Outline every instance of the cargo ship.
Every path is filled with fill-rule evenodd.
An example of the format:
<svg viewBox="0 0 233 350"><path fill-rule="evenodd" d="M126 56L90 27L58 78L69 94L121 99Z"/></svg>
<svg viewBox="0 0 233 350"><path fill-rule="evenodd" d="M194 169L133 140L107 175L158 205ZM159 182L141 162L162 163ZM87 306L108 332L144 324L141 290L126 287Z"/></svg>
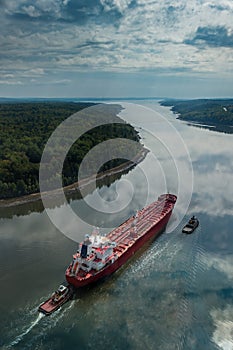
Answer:
<svg viewBox="0 0 233 350"><path fill-rule="evenodd" d="M105 236L100 235L97 229L90 235L86 235L84 241L80 243L76 253L73 255L73 259L66 271L66 279L68 283L76 288L83 287L110 275L122 266L138 251L147 243L158 237L165 229L173 210L177 197L172 194L162 194L156 201L139 211Z"/></svg>

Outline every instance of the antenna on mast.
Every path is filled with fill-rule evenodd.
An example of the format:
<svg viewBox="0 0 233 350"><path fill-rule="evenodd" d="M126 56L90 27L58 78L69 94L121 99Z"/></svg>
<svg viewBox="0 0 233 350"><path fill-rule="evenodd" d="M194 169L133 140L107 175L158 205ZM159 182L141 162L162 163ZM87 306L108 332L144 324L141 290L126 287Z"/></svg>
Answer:
<svg viewBox="0 0 233 350"><path fill-rule="evenodd" d="M99 236L99 227L95 226L92 233L92 236L94 236L94 242L97 242L97 236Z"/></svg>

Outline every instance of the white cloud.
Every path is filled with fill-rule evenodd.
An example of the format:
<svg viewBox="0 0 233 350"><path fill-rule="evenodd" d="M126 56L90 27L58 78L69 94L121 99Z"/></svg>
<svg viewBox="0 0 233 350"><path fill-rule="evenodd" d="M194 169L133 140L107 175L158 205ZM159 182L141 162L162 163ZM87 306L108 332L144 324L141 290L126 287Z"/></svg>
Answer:
<svg viewBox="0 0 233 350"><path fill-rule="evenodd" d="M131 4L132 0L100 0L100 2L103 6L105 10L105 11L109 11L117 9L120 13L123 13L128 7Z"/></svg>
<svg viewBox="0 0 233 350"><path fill-rule="evenodd" d="M35 69L31 69L28 73L32 74L32 75L36 74L34 75L43 75L45 73L43 68L33 68Z"/></svg>
<svg viewBox="0 0 233 350"><path fill-rule="evenodd" d="M20 81L6 80L0 80L0 84L3 85L22 85L24 84Z"/></svg>
<svg viewBox="0 0 233 350"><path fill-rule="evenodd" d="M53 17L57 17L59 18L61 14L61 4L62 4L60 0L36 0L32 2L33 1L25 0L11 0L6 2L5 12L8 14L12 15L16 13L25 14L31 17L39 17L45 13L50 14L52 18ZM68 3L66 2L63 4L65 5Z"/></svg>
<svg viewBox="0 0 233 350"><path fill-rule="evenodd" d="M46 82L49 84L59 84L57 85L62 84L68 84L72 81L68 79L62 79L60 80L53 80Z"/></svg>
<svg viewBox="0 0 233 350"><path fill-rule="evenodd" d="M52 72L57 69L67 71L87 71L139 72L150 71L162 75L192 76L200 74L201 77L210 76L220 77L224 75L230 77L233 71L232 47L199 47L185 44L185 40L194 38L198 27L223 26L231 33L233 20L233 8L232 1L222 0L201 1L197 0L152 1L144 0L139 0L131 6L132 0L99 0L106 12L101 14L101 21L99 11L95 11L96 1L92 5L81 7L73 14L77 15L69 23L64 9L71 1L65 0L36 0L32 3L28 0L9 0L5 8L11 16L3 18L0 39L0 44L4 53L1 57L1 63L10 73L14 70L20 74L27 70L41 69L47 72ZM14 14L27 14L33 21L18 21L16 26L13 21ZM79 23L81 13L88 15L96 12L96 16L90 15L90 21ZM68 22L58 22L61 18ZM51 21L44 21L50 16ZM37 22L43 18L44 22Z"/></svg>
<svg viewBox="0 0 233 350"><path fill-rule="evenodd" d="M37 10L34 6L30 5L31 6L24 6L23 5L22 10L24 10L26 14L27 14L31 17L39 17L40 15L40 11Z"/></svg>
<svg viewBox="0 0 233 350"><path fill-rule="evenodd" d="M215 0L211 0L213 1L208 1L204 3L204 7L205 6L212 8L214 7L217 9L215 10L221 9L222 11L233 10L233 4L231 0L221 0L223 1Z"/></svg>

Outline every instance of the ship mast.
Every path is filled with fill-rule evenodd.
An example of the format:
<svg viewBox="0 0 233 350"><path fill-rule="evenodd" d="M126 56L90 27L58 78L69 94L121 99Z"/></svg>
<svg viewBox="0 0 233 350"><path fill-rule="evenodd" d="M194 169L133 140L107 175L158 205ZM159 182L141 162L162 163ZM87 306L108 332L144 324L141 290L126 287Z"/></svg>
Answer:
<svg viewBox="0 0 233 350"><path fill-rule="evenodd" d="M99 227L96 226L95 225L92 233L93 238L94 236L94 241L96 244L97 240L97 236L101 235L100 234L100 230Z"/></svg>

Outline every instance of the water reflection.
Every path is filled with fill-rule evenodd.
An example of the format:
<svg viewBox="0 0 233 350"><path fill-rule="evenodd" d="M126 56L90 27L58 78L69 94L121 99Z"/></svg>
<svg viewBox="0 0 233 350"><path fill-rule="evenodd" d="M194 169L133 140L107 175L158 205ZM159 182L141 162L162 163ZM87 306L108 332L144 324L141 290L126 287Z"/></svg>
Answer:
<svg viewBox="0 0 233 350"><path fill-rule="evenodd" d="M194 173L192 198L186 216L179 224L179 220L185 213L181 203L177 206L171 220L177 227L170 233L165 233L148 249L120 271L104 282L77 295L75 300L51 318L43 318L16 347L21 349L39 348L43 350L54 348L61 350L69 348L100 349L108 347L136 349L146 348L171 349L232 349L233 313L232 303L233 261L232 231L233 223L232 209L233 201L232 172L233 168L232 143L232 135L214 133L208 130L191 127L175 119L169 109L147 101L145 105L160 113L176 127L188 148L192 161ZM1 333L0 346L6 346L27 330L37 317L36 312L37 305L50 294L64 278L64 271L77 245L55 229L45 212L39 210L17 218L12 210L13 217L1 219L0 234L0 268L1 278L0 301L0 319ZM153 131L158 132L165 138L166 128L159 121L135 111L132 115L127 108L120 115L138 126L144 143L151 151L143 162L120 178L130 182L134 189L133 201L121 212L107 217L96 215L83 200L72 198L70 207L82 217L87 215L90 224L101 224L100 220L106 220L109 227L117 224L147 201L152 201L166 188L175 191L179 184L178 174L174 163L159 142L154 143ZM118 188L120 177L109 186L105 185L99 188L98 195L111 204L118 196L125 196L124 201L131 195L127 191L127 182ZM191 214L197 214L201 224L193 235L183 235L180 230ZM168 131L167 136L174 148L178 168L189 175L190 171L187 167L186 159ZM73 229L73 223L67 222L65 206L51 208L51 213ZM81 222L76 228L80 239L87 233L87 225ZM187 182L181 182L183 198L190 185L187 175ZM87 196L89 203L97 201L95 192ZM143 173L147 175L147 185L143 181ZM153 158L152 151L158 156Z"/></svg>
<svg viewBox="0 0 233 350"><path fill-rule="evenodd" d="M2 205L0 207L0 218L11 218L14 216L21 216L28 215L31 213L36 212L40 213L45 210L42 202L40 198L36 198L38 199L20 204L18 203L15 205L12 203L6 206ZM103 179L99 179L95 182L95 186L92 185L86 186L86 191L91 193L97 188L101 189L104 186L110 187L116 180L120 179L122 175L126 174L132 170L137 164L132 164L130 167L124 170L119 173L112 174ZM68 203L71 203L73 201L82 199L82 195L76 187L66 192L66 198ZM50 204L50 208L55 208L63 205L63 201L59 203L58 199L55 195L53 199L51 196Z"/></svg>
<svg viewBox="0 0 233 350"><path fill-rule="evenodd" d="M187 125L192 126L196 128L199 128L213 131L214 132L218 132L226 134L233 134L233 128L232 126L218 125L205 125L194 123L192 123L188 122Z"/></svg>
<svg viewBox="0 0 233 350"><path fill-rule="evenodd" d="M167 108L162 107L157 104L147 102L146 105L160 113L172 122L181 135L190 153L192 161L194 173L194 188L192 200L193 212L204 212L210 215L218 216L219 215L231 215L233 206L233 188L232 184L233 178L233 156L232 154L233 136L219 133L214 133L208 130L190 127L185 123L179 121L173 113ZM152 121L150 125L150 130L157 130L158 126L157 123ZM176 153L177 161L182 161L182 154ZM134 115L135 123L139 123L141 117ZM182 183L182 186L189 186L189 184ZM149 121L146 121L148 126ZM147 142L144 143L147 147Z"/></svg>

